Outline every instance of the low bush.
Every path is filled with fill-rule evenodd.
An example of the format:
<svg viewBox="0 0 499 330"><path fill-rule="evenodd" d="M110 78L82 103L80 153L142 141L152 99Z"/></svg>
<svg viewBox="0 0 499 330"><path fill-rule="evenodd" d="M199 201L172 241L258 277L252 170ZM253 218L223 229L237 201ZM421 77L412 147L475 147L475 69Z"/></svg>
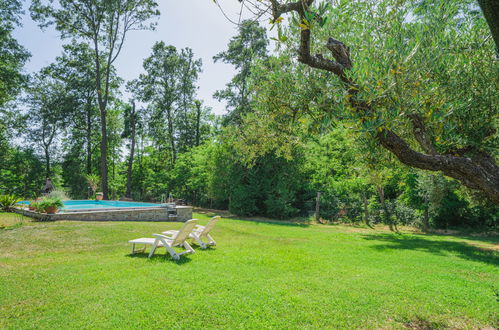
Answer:
<svg viewBox="0 0 499 330"><path fill-rule="evenodd" d="M4 211L11 211L12 209L21 199L17 197L14 195L0 195L0 209L2 209Z"/></svg>
<svg viewBox="0 0 499 330"><path fill-rule="evenodd" d="M54 190L47 194L48 199L49 198L56 198L62 200L69 200L68 194L63 190Z"/></svg>

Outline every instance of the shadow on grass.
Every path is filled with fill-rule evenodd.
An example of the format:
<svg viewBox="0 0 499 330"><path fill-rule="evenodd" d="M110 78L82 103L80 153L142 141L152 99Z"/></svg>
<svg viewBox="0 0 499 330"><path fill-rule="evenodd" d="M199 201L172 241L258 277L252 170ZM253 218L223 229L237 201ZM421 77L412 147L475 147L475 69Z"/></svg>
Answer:
<svg viewBox="0 0 499 330"><path fill-rule="evenodd" d="M394 249L399 250L405 250L420 251L443 256L452 255L456 255L464 259L486 263L494 265L499 265L499 260L498 253L491 249L476 247L465 242L451 241L433 240L430 238L443 237L438 235L419 236L399 234L372 234L368 235L362 235L363 239L381 243L371 247L377 250L382 251Z"/></svg>
<svg viewBox="0 0 499 330"><path fill-rule="evenodd" d="M242 220L252 221L258 224L271 224L283 226L300 227L305 228L310 226L309 224L305 223L294 222L275 220L269 220L251 219L244 219Z"/></svg>
<svg viewBox="0 0 499 330"><path fill-rule="evenodd" d="M227 211L207 209L195 208L194 212L202 214L211 217L219 215L224 219L229 219L236 220L253 222L257 223L272 224L287 226L307 227L310 225L302 220L278 220L266 218L258 217L248 217L240 216L232 214Z"/></svg>
<svg viewBox="0 0 499 330"><path fill-rule="evenodd" d="M195 249L195 253L208 253L215 252L217 251L216 246L209 246L205 249L201 249L201 247L199 245L195 244L189 244Z"/></svg>
<svg viewBox="0 0 499 330"><path fill-rule="evenodd" d="M165 255L166 254L155 254L150 258L148 258L149 253L147 252L137 253L137 251L134 255L130 254L125 255L130 258L134 258L145 259L148 261L153 262L164 262L164 261L180 265L188 263L192 261L191 259L185 256L181 256L179 260L178 261L173 259L169 254Z"/></svg>
<svg viewBox="0 0 499 330"><path fill-rule="evenodd" d="M401 322L406 329L430 330L431 329L446 329L450 327L445 323L443 322L437 322L426 319L424 317L416 316L416 318L412 320L402 320L398 321Z"/></svg>

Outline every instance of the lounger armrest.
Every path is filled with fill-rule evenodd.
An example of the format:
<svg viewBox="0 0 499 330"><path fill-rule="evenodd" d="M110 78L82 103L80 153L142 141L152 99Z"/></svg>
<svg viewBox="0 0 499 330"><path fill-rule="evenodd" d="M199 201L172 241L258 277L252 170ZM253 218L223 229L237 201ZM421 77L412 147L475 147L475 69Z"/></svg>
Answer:
<svg viewBox="0 0 499 330"><path fill-rule="evenodd" d="M154 234L152 235L158 238L166 239L170 239L171 241L171 238L161 234Z"/></svg>
<svg viewBox="0 0 499 330"><path fill-rule="evenodd" d="M203 229L206 227L202 225L197 225L196 224L195 229Z"/></svg>

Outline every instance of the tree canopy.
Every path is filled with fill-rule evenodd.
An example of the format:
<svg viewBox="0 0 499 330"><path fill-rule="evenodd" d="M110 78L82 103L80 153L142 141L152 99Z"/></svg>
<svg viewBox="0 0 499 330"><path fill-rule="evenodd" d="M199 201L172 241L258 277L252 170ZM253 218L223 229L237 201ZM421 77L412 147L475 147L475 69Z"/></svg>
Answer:
<svg viewBox="0 0 499 330"><path fill-rule="evenodd" d="M29 54L11 35L20 22L21 5L19 1L0 2L0 184L0 193L13 193L30 199L39 196L46 176L50 176L55 187L73 198L86 199L103 190L105 198L160 202L171 196L196 206L225 209L235 214L283 219L290 218L317 219L321 222L362 222L368 226L382 222L396 232L398 225L414 225L426 230L434 228L467 227L497 230L499 192L497 113L498 103L497 19L494 1L388 0L336 1L241 1L256 17L241 21L225 48L211 54L213 62L232 65L235 75L212 97L227 104L222 114L215 114L198 93L204 66L194 47L179 48L168 40L157 40L142 63L143 72L125 82L116 67L129 31L154 29L159 14L155 0L56 0L34 0L29 11L42 28L53 24L65 45L53 62L28 76L22 71Z"/></svg>

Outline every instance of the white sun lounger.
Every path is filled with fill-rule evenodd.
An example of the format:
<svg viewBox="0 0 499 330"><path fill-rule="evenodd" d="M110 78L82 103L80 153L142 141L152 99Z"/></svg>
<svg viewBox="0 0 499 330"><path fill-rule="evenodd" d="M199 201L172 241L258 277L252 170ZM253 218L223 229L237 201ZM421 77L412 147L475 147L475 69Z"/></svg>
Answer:
<svg viewBox="0 0 499 330"><path fill-rule="evenodd" d="M175 260L179 260L181 255L188 253L195 253L194 249L190 246L186 240L196 225L198 219L192 219L187 221L179 231L176 231L176 234L169 237L159 234L153 234L154 238L140 238L128 241L128 242L132 244L132 255L136 253L135 246L137 244L144 244L144 248L140 250L137 250L137 252L141 252L145 251L147 245L151 245L152 247L148 257L150 258L158 247L165 247L167 251ZM178 253L172 248L177 246L183 246L185 249L185 251Z"/></svg>
<svg viewBox="0 0 499 330"><path fill-rule="evenodd" d="M210 245L214 246L216 243L212 237L209 234L216 224L221 218L220 216L216 216L211 219L206 226L198 225L195 226L194 230L190 233L189 237L195 240L199 245L202 249L206 249ZM175 235L179 231L173 230L163 232L163 234L168 235ZM209 243L205 243L202 238L207 238L208 242Z"/></svg>

